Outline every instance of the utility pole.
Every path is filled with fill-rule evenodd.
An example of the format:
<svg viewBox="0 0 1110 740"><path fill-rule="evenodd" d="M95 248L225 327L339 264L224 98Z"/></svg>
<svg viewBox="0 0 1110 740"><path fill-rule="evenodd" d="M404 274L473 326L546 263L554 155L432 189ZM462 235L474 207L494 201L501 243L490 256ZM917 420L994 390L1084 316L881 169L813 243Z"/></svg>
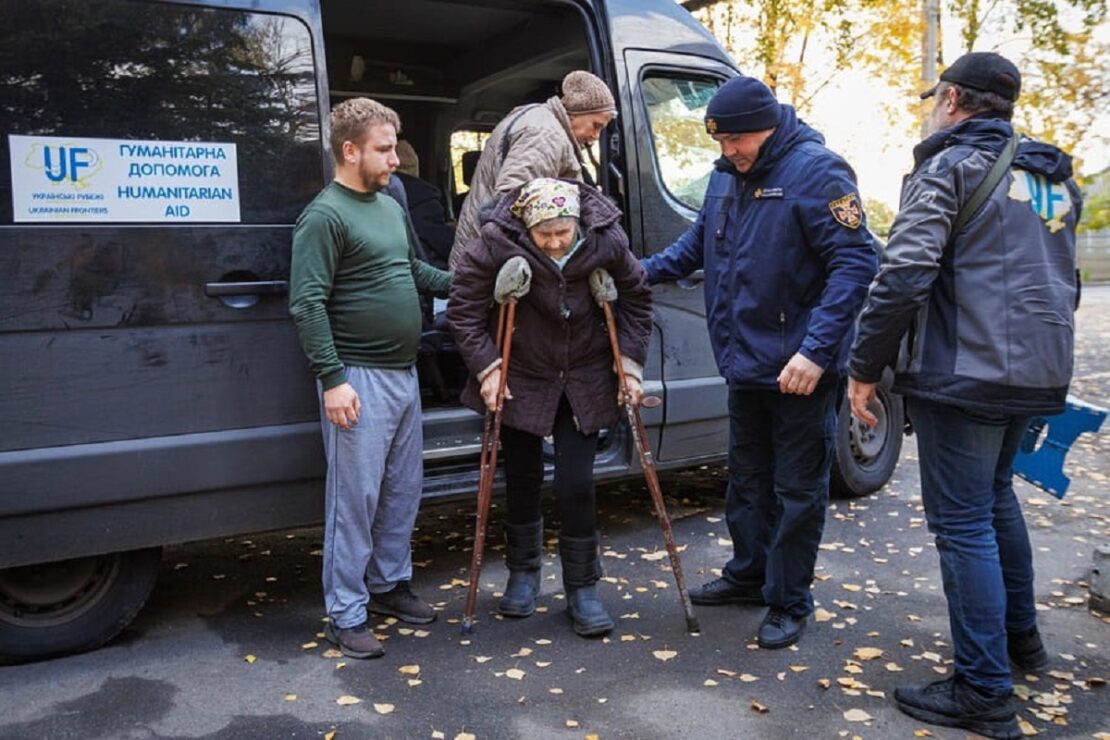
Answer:
<svg viewBox="0 0 1110 740"><path fill-rule="evenodd" d="M922 42L922 80L927 89L937 83L937 67L939 59L940 0L923 0L923 9L924 31ZM927 133L927 117L923 117L922 124L922 137Z"/></svg>

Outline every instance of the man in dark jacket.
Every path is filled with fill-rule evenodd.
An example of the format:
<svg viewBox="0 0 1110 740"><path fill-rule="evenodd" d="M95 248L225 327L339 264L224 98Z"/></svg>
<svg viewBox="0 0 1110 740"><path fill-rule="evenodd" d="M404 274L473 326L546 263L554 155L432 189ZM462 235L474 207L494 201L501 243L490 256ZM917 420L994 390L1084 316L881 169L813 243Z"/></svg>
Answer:
<svg viewBox="0 0 1110 740"><path fill-rule="evenodd" d="M929 120L929 135L914 149L915 167L903 185L901 209L893 225L883 267L871 288L851 357L849 394L854 414L866 423L876 423L868 408L884 366L895 364L900 340L909 330L908 355L898 360L895 390L905 395L918 440L922 497L930 530L936 537L955 653L954 677L920 688L900 688L894 692L898 707L915 718L992 737L1021 737L1011 697L1012 681L1007 656L1023 671L1040 670L1048 661L1036 627L1031 547L1012 483L1012 463L1031 417L1062 412L1072 369L1076 284L1075 229L1082 201L1071 177L1071 157L1050 146L1023 138L1011 163L985 201L959 229L952 224L1015 135L1009 121L1021 87L1018 69L999 54L978 52L961 57L941 75L941 82L922 96L937 98Z"/></svg>
<svg viewBox="0 0 1110 740"><path fill-rule="evenodd" d="M769 608L759 629L758 642L764 648L784 648L796 642L814 605L810 591L823 526L834 443L839 382L855 316L878 265L852 170L842 158L825 147L823 136L797 119L792 107L780 105L766 85L752 78L738 77L721 86L707 107L706 127L723 151L709 182L704 204L693 226L666 250L643 261L651 282L679 278L703 267L708 327L719 371L729 384L730 442L726 514L734 551L720 578L690 592L694 603L709 605L737 603L766 604Z"/></svg>

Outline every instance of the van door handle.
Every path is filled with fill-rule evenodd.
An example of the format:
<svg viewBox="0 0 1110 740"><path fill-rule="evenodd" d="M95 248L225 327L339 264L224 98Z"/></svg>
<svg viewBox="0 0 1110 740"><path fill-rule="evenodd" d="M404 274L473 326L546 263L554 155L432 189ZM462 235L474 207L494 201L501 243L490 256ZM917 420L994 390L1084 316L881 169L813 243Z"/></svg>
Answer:
<svg viewBox="0 0 1110 740"><path fill-rule="evenodd" d="M699 284L703 283L705 279L704 269L697 269L684 278L679 279L676 282L681 288L688 289L696 288Z"/></svg>
<svg viewBox="0 0 1110 740"><path fill-rule="evenodd" d="M288 281L282 280L273 281L218 282L206 283L204 287L205 295L210 297L269 294L288 294Z"/></svg>

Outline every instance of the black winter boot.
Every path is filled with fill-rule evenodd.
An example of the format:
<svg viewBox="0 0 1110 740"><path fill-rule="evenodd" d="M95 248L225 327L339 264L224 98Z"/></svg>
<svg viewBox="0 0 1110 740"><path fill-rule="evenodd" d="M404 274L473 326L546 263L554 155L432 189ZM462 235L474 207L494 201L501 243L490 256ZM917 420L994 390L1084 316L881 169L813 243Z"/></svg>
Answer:
<svg viewBox="0 0 1110 740"><path fill-rule="evenodd" d="M523 525L505 524L506 550L506 565L510 572L509 579L498 607L499 613L505 616L524 618L534 613L540 589L540 576L543 548L543 519Z"/></svg>
<svg viewBox="0 0 1110 740"><path fill-rule="evenodd" d="M563 579L566 595L568 616L572 619L575 632L581 636L596 636L606 634L613 629L615 624L598 597L595 585L602 574L598 553L598 539L596 535L584 538L560 535L559 543L563 572Z"/></svg>

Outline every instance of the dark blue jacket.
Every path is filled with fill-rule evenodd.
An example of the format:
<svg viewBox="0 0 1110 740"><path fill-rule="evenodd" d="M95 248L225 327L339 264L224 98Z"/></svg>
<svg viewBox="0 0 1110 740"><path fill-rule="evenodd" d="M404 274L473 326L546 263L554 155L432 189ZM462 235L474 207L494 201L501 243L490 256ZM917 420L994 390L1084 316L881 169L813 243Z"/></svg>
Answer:
<svg viewBox="0 0 1110 740"><path fill-rule="evenodd" d="M877 255L866 222L853 171L842 158L825 147L822 135L797 119L792 107L783 106L783 119L748 173L741 174L724 158L716 163L701 210L694 224L672 246L642 262L652 283L684 277L698 268L704 268L706 312L711 341L720 374L736 387L761 388L777 387L778 374L797 351L827 370L822 381L842 375L854 320L877 268Z"/></svg>

